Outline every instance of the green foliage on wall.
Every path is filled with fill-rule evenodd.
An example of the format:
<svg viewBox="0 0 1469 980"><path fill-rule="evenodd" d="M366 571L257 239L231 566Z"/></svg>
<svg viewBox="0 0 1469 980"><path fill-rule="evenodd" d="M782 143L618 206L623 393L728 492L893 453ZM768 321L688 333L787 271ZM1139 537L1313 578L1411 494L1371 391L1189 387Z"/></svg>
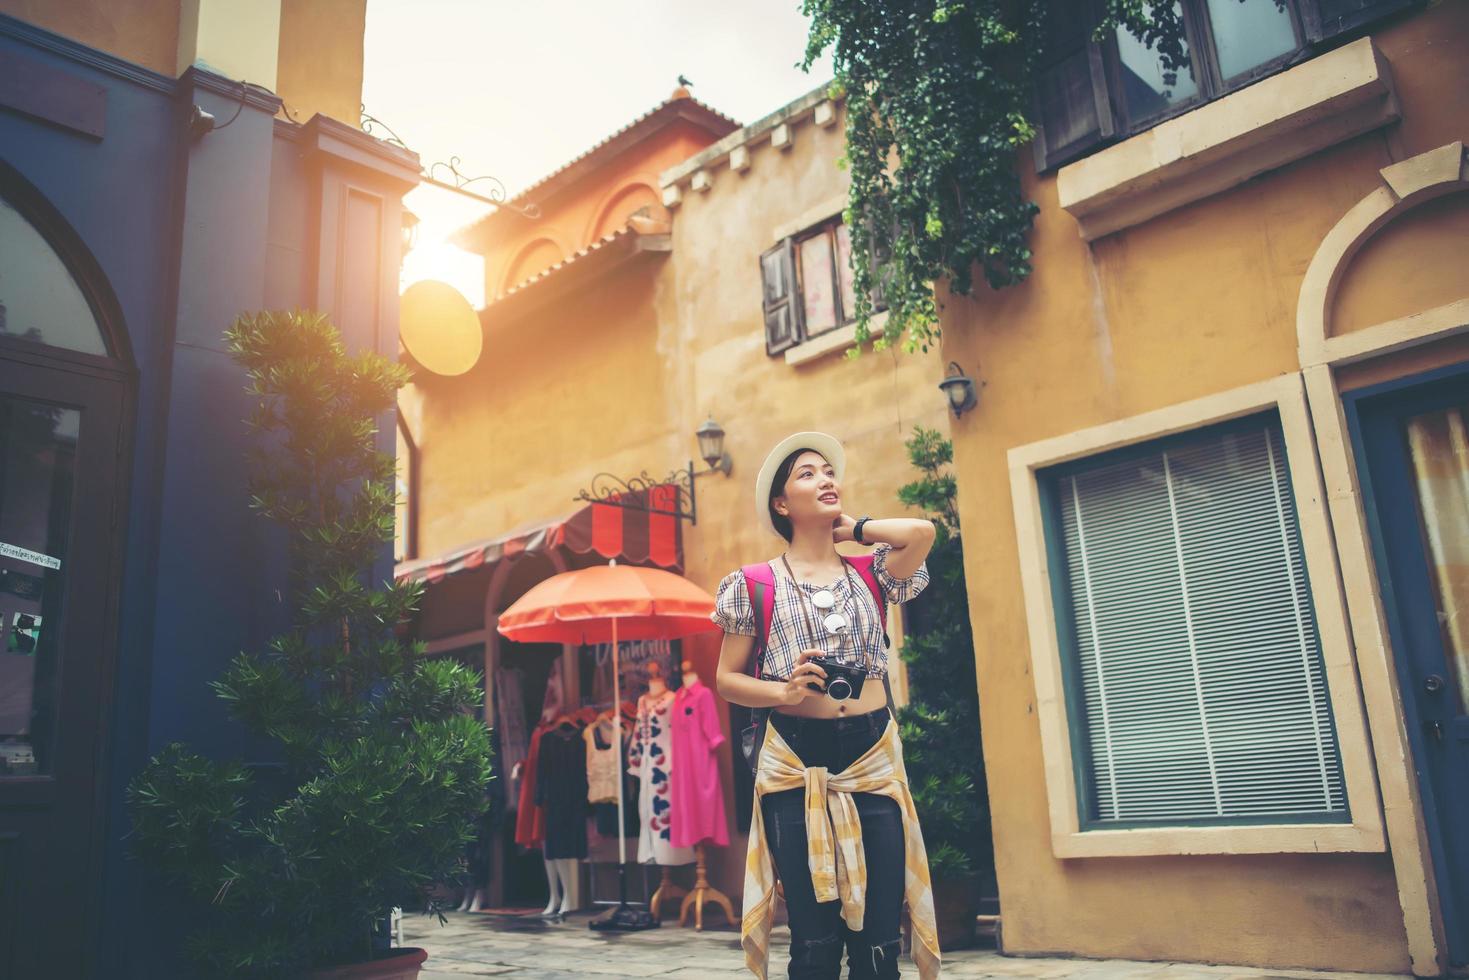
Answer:
<svg viewBox="0 0 1469 980"><path fill-rule="evenodd" d="M879 289L889 312L875 349L900 341L906 351L927 350L939 336L934 283L942 279L952 294L971 295L977 274L993 289L1025 281L1033 266L1027 237L1038 208L1022 192L1016 155L1035 135L1031 93L1032 78L1045 46L1049 3L1008 0L803 0L802 11L812 21L803 68L831 48L836 74L833 96L846 99L846 154L842 162L851 172L850 200L844 217L851 230L858 345L869 339L874 293ZM1097 38L1121 24L1156 46L1168 66L1181 63L1183 31L1171 0L1105 0Z"/></svg>

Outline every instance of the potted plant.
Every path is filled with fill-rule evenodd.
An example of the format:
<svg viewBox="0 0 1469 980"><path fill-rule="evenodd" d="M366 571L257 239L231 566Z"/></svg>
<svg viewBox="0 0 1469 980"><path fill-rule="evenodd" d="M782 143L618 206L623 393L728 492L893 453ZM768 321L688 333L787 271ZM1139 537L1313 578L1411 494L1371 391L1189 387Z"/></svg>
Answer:
<svg viewBox="0 0 1469 980"><path fill-rule="evenodd" d="M971 631L953 475L940 471L952 461L952 443L935 431L918 427L907 445L911 461L924 475L899 490L900 501L923 510L938 531L927 562L930 585L905 607L907 629L901 655L908 671L910 701L898 712L906 766L929 857L941 950L971 945L981 900L993 887L993 853L983 755L979 750L980 722ZM975 751L955 751L955 746L972 746Z"/></svg>
<svg viewBox="0 0 1469 980"><path fill-rule="evenodd" d="M214 976L415 977L426 955L423 950L388 950L384 919L393 906L439 910L430 890L457 876L491 777L488 732L472 711L482 700L481 677L461 664L423 659L422 645L397 635L419 602L421 585L389 582L374 588L367 579L395 529L395 460L375 449L376 416L395 407L396 392L409 379L406 369L371 351L349 356L334 325L323 315L298 311L239 316L226 334L231 355L244 368L259 406L247 422L264 444L251 449L250 507L283 528L289 544L289 626L262 650L241 652L211 687L236 721L280 745L272 779L237 762L208 759L174 743L154 757L128 788L134 854L201 904L205 924L188 941L187 952Z"/></svg>

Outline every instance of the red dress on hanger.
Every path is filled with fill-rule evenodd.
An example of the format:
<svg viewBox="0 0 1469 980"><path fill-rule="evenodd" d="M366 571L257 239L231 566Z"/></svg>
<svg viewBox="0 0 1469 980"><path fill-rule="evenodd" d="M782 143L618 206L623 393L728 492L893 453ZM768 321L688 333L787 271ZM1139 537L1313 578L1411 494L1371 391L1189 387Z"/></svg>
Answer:
<svg viewBox="0 0 1469 980"><path fill-rule="evenodd" d="M541 737L551 726L539 725L532 732L526 757L523 764L519 790L515 837L516 843L529 848L539 847L545 839L545 822L543 808L535 803L536 775Z"/></svg>

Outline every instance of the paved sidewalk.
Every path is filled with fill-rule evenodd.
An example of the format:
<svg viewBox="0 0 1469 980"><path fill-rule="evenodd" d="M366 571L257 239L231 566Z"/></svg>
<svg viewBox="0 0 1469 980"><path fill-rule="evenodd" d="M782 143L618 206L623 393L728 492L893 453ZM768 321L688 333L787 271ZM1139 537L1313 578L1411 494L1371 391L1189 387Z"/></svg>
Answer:
<svg viewBox="0 0 1469 980"><path fill-rule="evenodd" d="M446 926L440 927L434 918L408 912L403 919L404 945L425 947L431 954L420 980L457 980L477 976L514 978L521 980L577 980L606 977L647 977L710 980L748 978L736 931L717 929L698 932L672 924L638 933L599 933L587 928L590 913L569 916L564 923L549 923L539 919L451 912ZM946 954L942 974L960 980L1061 980L1324 980L1343 977L1352 980L1389 980L1388 974L1334 973L1136 962L1003 957L990 950L967 950ZM788 930L778 927L772 939L772 977L783 977ZM905 958L903 976L916 978L916 968Z"/></svg>

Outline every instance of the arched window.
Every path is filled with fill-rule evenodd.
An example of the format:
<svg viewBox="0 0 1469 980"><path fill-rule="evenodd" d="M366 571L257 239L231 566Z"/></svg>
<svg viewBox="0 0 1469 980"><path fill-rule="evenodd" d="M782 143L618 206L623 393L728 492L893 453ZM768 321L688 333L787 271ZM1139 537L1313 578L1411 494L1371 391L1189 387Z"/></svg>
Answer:
<svg viewBox="0 0 1469 980"><path fill-rule="evenodd" d="M617 191L600 210L588 237L588 242L595 242L610 234L624 228L633 214L641 210L655 220L666 221L671 216L653 188L645 184L633 184Z"/></svg>
<svg viewBox="0 0 1469 980"><path fill-rule="evenodd" d="M0 197L0 335L8 336L104 357L110 354L105 336L81 288L61 258L34 225L8 202Z"/></svg>
<svg viewBox="0 0 1469 980"><path fill-rule="evenodd" d="M566 257L565 251L555 242L548 238L539 238L522 247L508 267L501 286L502 293L519 286L527 280L560 262Z"/></svg>

